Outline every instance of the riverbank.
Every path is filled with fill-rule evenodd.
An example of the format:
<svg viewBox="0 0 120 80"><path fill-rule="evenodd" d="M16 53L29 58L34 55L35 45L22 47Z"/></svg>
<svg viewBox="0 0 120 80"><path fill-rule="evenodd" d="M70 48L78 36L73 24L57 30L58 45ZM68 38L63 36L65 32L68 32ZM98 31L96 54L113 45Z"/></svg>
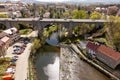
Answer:
<svg viewBox="0 0 120 80"><path fill-rule="evenodd" d="M60 61L60 80L109 80L107 77L93 67L87 63L81 60L77 54L68 47L63 46L62 48L61 46Z"/></svg>
<svg viewBox="0 0 120 80"><path fill-rule="evenodd" d="M115 80L113 79L117 80L120 80L120 69L119 68L115 69L113 69L106 65L102 62L97 59L88 58L88 54L87 56L85 49L84 51L83 49L78 43L77 46L82 53L83 53L83 57L82 58L86 57L86 59L84 59L85 61L92 65L100 71L104 73L102 74L104 74L111 78L111 80ZM80 55L81 55L81 54L80 53ZM85 56L85 54L86 54L86 55Z"/></svg>
<svg viewBox="0 0 120 80"><path fill-rule="evenodd" d="M106 68L105 70L102 65L102 68L101 66L97 64L93 61L89 59L80 52L81 50L82 49L79 50L76 45L72 44L71 46L74 51L80 56L81 56L81 60L82 59L86 62L91 65L98 70L104 74L111 80L120 80L120 79L113 74L111 73L113 72L109 72ZM79 47L79 46L78 45L78 47Z"/></svg>

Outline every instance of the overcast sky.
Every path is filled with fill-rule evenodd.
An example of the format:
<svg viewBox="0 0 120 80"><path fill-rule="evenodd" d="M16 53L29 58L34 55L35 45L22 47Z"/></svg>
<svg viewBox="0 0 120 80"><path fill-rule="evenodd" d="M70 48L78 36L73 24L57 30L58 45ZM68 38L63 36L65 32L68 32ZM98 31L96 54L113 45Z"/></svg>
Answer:
<svg viewBox="0 0 120 80"><path fill-rule="evenodd" d="M101 2L110 2L108 1L112 2L110 1L115 2L120 2L120 0L24 0L29 2L30 1L36 1L49 2L58 2L69 1L73 1L77 2L86 1L84 2L88 1L86 2L92 2L96 1ZM25 1L23 0L9 0L12 1ZM4 0L0 0L1 1L6 1Z"/></svg>
<svg viewBox="0 0 120 80"><path fill-rule="evenodd" d="M66 0L36 0L38 1L49 2L59 2L68 1Z"/></svg>
<svg viewBox="0 0 120 80"><path fill-rule="evenodd" d="M89 1L87 2L94 1L107 1L105 2L112 1L120 1L120 0L36 0L39 1L49 2L53 1L51 2L56 2L69 1Z"/></svg>

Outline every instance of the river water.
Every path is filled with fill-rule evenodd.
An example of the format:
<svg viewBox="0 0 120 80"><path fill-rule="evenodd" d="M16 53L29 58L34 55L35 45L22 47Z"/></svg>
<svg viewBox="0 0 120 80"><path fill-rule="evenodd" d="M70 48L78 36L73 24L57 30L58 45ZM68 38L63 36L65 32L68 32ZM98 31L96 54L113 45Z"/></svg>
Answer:
<svg viewBox="0 0 120 80"><path fill-rule="evenodd" d="M36 63L36 68L37 72L38 80L59 80L59 52L54 51L56 52L49 51L51 52L46 52L47 48L43 53L40 49L40 53L39 51L37 56ZM50 49L51 47L52 46L48 46L46 47ZM58 50L56 51L59 51L59 48L57 48Z"/></svg>
<svg viewBox="0 0 120 80"><path fill-rule="evenodd" d="M55 45L58 43L57 39L55 37L56 35L54 34L51 36L52 37L46 40L49 44L53 45L53 46L51 46L47 44L45 45L41 48L39 50L36 54L37 54L36 57L36 63L35 63L37 74L38 80L59 80L61 79L59 75L60 75L59 73L61 72L60 67L60 56L59 58L61 51L60 53L60 48L56 46L54 46ZM105 76L101 73L95 69L94 68L83 61L79 59L78 59L74 61L78 61L76 62L81 64L78 65L75 65L75 68L79 68L75 70L80 70L77 72L79 72L78 74L80 78L76 80L110 80L105 77L107 76ZM67 80L75 80L73 79L64 79ZM68 64L67 66L69 66ZM71 58L71 55L70 56ZM97 79L98 78L100 79Z"/></svg>

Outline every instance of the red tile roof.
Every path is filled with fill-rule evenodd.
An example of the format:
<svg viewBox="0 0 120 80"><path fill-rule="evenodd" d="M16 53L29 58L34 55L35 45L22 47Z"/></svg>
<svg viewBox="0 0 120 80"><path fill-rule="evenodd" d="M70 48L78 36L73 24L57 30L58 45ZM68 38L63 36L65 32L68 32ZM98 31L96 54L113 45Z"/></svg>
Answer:
<svg viewBox="0 0 120 80"><path fill-rule="evenodd" d="M4 38L2 37L9 35L7 33L3 32L0 33L0 38Z"/></svg>
<svg viewBox="0 0 120 80"><path fill-rule="evenodd" d="M96 51L99 46L100 45L98 45L94 43L88 42L87 46L86 47L94 51Z"/></svg>
<svg viewBox="0 0 120 80"><path fill-rule="evenodd" d="M103 54L107 56L116 61L120 59L120 53L115 51L115 50L112 49L103 45L101 45L98 49L97 47L97 51L98 51Z"/></svg>

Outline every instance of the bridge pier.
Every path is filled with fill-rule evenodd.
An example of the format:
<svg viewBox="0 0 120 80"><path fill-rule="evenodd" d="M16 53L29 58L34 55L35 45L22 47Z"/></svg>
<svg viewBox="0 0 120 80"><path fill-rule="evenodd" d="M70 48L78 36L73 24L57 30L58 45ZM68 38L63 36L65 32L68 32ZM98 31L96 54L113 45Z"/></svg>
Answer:
<svg viewBox="0 0 120 80"><path fill-rule="evenodd" d="M11 26L9 21L6 21L2 23L6 26L6 29L10 28Z"/></svg>
<svg viewBox="0 0 120 80"><path fill-rule="evenodd" d="M73 28L77 26L78 25L72 22L69 22L68 33L68 35L69 37L73 35Z"/></svg>
<svg viewBox="0 0 120 80"><path fill-rule="evenodd" d="M39 26L38 24L39 28L37 28L39 37L42 37L42 35L43 37L44 27L47 25L43 23L39 23Z"/></svg>

